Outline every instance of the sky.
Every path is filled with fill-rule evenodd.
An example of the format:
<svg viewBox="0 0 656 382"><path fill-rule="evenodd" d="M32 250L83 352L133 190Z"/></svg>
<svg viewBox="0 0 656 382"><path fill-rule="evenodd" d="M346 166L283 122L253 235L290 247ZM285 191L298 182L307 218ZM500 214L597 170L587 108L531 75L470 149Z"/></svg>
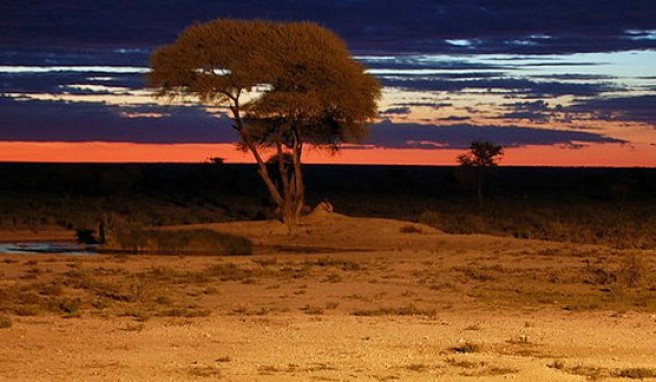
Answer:
<svg viewBox="0 0 656 382"><path fill-rule="evenodd" d="M187 25L223 17L285 21L312 20L334 31L346 41L355 59L361 61L384 85L379 115L363 145L345 145L337 155L318 149L310 149L305 160L311 163L453 165L473 140L487 140L505 147L502 165L656 167L656 1L557 0L547 1L496 0L402 1L335 0L239 1L197 0L178 1L148 0L71 0L47 1L3 0L0 4L0 161L109 162L201 162L211 157L223 157L228 162L252 162L250 156L235 149L236 138L223 109L187 100L169 103L154 98L144 82L153 48L172 42Z"/></svg>

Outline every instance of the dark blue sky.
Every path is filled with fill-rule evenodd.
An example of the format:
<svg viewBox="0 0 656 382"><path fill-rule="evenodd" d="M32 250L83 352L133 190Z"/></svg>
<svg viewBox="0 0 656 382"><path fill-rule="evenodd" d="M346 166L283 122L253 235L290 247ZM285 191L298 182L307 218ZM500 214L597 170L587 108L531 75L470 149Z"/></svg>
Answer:
<svg viewBox="0 0 656 382"><path fill-rule="evenodd" d="M171 41L189 24L221 17L258 18L281 20L312 20L332 29L348 41L352 49L374 51L437 52L454 52L465 49L446 43L446 39L465 39L480 40L475 52L537 53L605 52L618 50L656 48L656 39L627 38L627 32L634 31L637 38L645 31L656 30L656 3L651 0L613 1L603 0L567 0L533 1L500 0L384 1L346 0L319 1L315 0L293 1L242 0L238 1L202 0L172 1L139 0L129 1L105 0L71 0L49 1L4 0L0 5L0 46L23 48L27 46L98 47L151 47ZM508 44L511 40L534 35L552 36L550 40L534 44Z"/></svg>

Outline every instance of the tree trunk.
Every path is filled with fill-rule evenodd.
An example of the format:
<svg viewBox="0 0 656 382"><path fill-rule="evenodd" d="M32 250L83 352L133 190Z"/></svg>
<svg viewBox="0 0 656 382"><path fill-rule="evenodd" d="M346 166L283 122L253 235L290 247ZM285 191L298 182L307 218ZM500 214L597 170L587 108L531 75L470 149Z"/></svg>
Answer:
<svg viewBox="0 0 656 382"><path fill-rule="evenodd" d="M284 162L282 139L281 132L276 137L276 151L278 155L278 166L282 190L280 190L272 179L255 143L254 144L248 132L244 127L241 117L240 108L238 97L232 99L234 103L230 108L233 114L233 120L236 122L234 128L239 134L246 146L253 155L257 163L258 169L258 173L268 189L270 195L280 212L280 220L288 226L290 232L294 231L296 227L304 205L304 188L301 167L302 142L300 140L300 136L296 130L293 131L293 172L291 176Z"/></svg>
<svg viewBox="0 0 656 382"><path fill-rule="evenodd" d="M302 143L295 138L292 147L293 168L291 174L285 167L283 182L285 183L284 190L284 204L281 208L282 214L282 220L288 227L290 232L293 232L298 224L304 205L304 187L301 164Z"/></svg>
<svg viewBox="0 0 656 382"><path fill-rule="evenodd" d="M295 187L296 195L294 205L294 212L297 217L300 217L302 210L304 206L304 184L301 166L302 146L302 142L296 140L293 149L293 155L294 175Z"/></svg>
<svg viewBox="0 0 656 382"><path fill-rule="evenodd" d="M480 167L477 170L477 195L479 207L482 208L483 206L483 172Z"/></svg>

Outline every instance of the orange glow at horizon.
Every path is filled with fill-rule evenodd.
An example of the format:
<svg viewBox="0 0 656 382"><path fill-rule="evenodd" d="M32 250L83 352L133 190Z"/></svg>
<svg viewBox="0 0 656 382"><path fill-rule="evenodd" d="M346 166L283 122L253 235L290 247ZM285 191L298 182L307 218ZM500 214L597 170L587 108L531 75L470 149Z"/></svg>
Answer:
<svg viewBox="0 0 656 382"><path fill-rule="evenodd" d="M0 162L14 162L119 163L123 162L142 163L201 163L212 157L221 157L228 163L255 163L250 153L240 152L234 144L150 144L95 142L19 142L0 142ZM619 167L656 167L656 146L644 145L596 144L575 149L559 146L531 146L516 148L507 148L500 164L516 166ZM412 165L455 165L457 156L465 151L461 149L400 149L378 148L346 148L334 155L324 150L311 148L304 153L304 163L311 164Z"/></svg>

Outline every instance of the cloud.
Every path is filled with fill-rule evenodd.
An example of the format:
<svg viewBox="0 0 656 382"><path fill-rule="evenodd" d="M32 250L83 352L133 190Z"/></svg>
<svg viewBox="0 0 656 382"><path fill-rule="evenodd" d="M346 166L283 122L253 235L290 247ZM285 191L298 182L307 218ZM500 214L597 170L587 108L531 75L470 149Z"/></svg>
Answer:
<svg viewBox="0 0 656 382"><path fill-rule="evenodd" d="M616 76L593 74L573 73L568 73L564 74L550 74L534 75L530 77L537 79L559 80L564 81L605 81L617 79Z"/></svg>
<svg viewBox="0 0 656 382"><path fill-rule="evenodd" d="M464 121L472 119L470 118L472 117L464 116L449 116L447 117L440 118L437 120L442 121Z"/></svg>
<svg viewBox="0 0 656 382"><path fill-rule="evenodd" d="M538 100L536 101L528 101L524 102L508 103L500 105L503 108L510 109L511 111L503 114L497 118L501 119L513 119L528 120L537 123L543 123L547 122L551 119L553 110L550 108L548 103L543 100Z"/></svg>
<svg viewBox="0 0 656 382"><path fill-rule="evenodd" d="M27 100L23 102L0 96L0 114L5 118L0 128L0 141L63 141L74 142L95 141L149 143L167 144L172 143L230 143L236 141L236 136L230 127L231 121L225 116L215 117L198 108L192 107L163 107L155 105L143 105L128 107L109 106L98 104ZM459 124L446 126L409 123L395 123L385 120L371 127L371 136L367 144L391 148L427 147L432 148L466 148L473 140L488 140L507 147L533 145L571 145L585 143L623 143L624 141L586 132L543 129L519 126L478 126L470 124ZM451 116L450 121L457 120Z"/></svg>
<svg viewBox="0 0 656 382"><path fill-rule="evenodd" d="M94 72L56 72L34 73L4 73L0 72L0 93L14 93L18 92L29 93L39 93L62 94L66 92L77 94L97 94L102 92L79 89L66 88L67 85L79 85L102 86L109 88L116 88L136 90L144 88L144 75L135 73L122 74L118 73ZM114 94L115 92L110 89L106 89L105 94Z"/></svg>
<svg viewBox="0 0 656 382"><path fill-rule="evenodd" d="M500 115L498 119L509 119L528 120L532 122L541 123L557 121L562 122L570 122L574 120L585 120L592 121L596 120L647 123L656 127L656 111L654 107L656 103L656 95L646 95L642 96L634 96L576 99L573 104L566 106L558 104L552 107L544 100L510 103L499 105L509 111Z"/></svg>
<svg viewBox="0 0 656 382"><path fill-rule="evenodd" d="M393 123L389 121L384 121L372 127L372 135L367 143L381 147L394 148L438 148L465 149L475 140L490 141L505 147L514 147L534 145L575 145L585 143L625 143L625 141L592 133L580 131L568 131L517 126L480 126L469 124L460 124L444 126L407 123Z"/></svg>
<svg viewBox="0 0 656 382"><path fill-rule="evenodd" d="M407 78L383 78L381 82L386 86L401 88L409 90L460 92L466 89L483 89L508 91L517 96L523 96L533 98L540 98L551 96L573 95L578 96L595 96L606 92L623 90L620 86L615 84L599 82L591 83L557 82L535 81L525 78L478 79L470 80L445 80L436 75L435 77Z"/></svg>
<svg viewBox="0 0 656 382"><path fill-rule="evenodd" d="M452 103L434 102L404 102L400 103L396 103L393 105L397 106L402 107L429 107L436 110L441 108L454 106L453 105Z"/></svg>
<svg viewBox="0 0 656 382"><path fill-rule="evenodd" d="M70 103L58 101L15 100L7 97L0 97L0 113L3 117L3 122L0 126L0 141L63 141L72 142L95 141L149 143L224 143L236 141L236 137L230 126L230 121L225 117L217 118L198 108L190 107L164 107L153 105L144 105L133 107L110 106L98 103Z"/></svg>
<svg viewBox="0 0 656 382"><path fill-rule="evenodd" d="M381 114L388 115L406 115L411 113L411 111L410 107L406 106L401 106L399 107L395 107L389 108L381 112Z"/></svg>
<svg viewBox="0 0 656 382"><path fill-rule="evenodd" d="M643 96L607 98L580 100L576 101L573 105L567 108L570 113L589 114L594 118L607 120L622 121L641 122L656 126L656 107L656 95L647 95Z"/></svg>

